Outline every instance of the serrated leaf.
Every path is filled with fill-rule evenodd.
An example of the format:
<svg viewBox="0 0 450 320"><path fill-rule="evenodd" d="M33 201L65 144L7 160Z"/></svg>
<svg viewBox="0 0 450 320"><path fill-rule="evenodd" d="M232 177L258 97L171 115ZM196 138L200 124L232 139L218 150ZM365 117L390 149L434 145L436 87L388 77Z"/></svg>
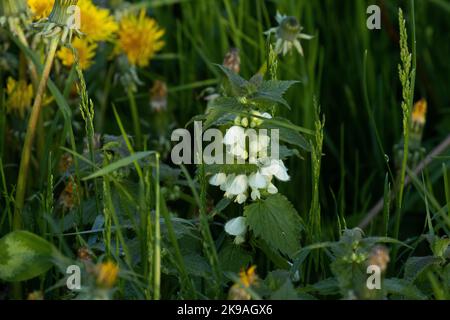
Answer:
<svg viewBox="0 0 450 320"><path fill-rule="evenodd" d="M426 256L424 257L412 257L407 260L405 266L405 279L413 283L415 279L430 266L440 263L440 259L436 257L430 256Z"/></svg>
<svg viewBox="0 0 450 320"><path fill-rule="evenodd" d="M387 293L405 297L409 299L422 300L426 300L427 296L420 291L417 287L413 285L409 282L402 279L393 278L389 279L384 279L384 286Z"/></svg>
<svg viewBox="0 0 450 320"><path fill-rule="evenodd" d="M263 200L259 201L245 207L244 214L247 218L247 222L250 229L254 232L255 236L261 238L274 248L282 253L290 256L300 249L300 236L303 228L301 220L291 203L283 195L277 194Z"/></svg>
<svg viewBox="0 0 450 320"><path fill-rule="evenodd" d="M231 93L235 96L242 96L246 93L246 89L249 83L249 82L228 68L222 65L217 64L217 65L222 71L226 76L228 80L230 85Z"/></svg>
<svg viewBox="0 0 450 320"><path fill-rule="evenodd" d="M205 130L213 125L219 125L224 122L231 121L235 117L233 113L238 113L243 110L243 106L240 104L236 98L228 97L219 97L213 101L211 105L208 109L202 120L204 120L203 127Z"/></svg>
<svg viewBox="0 0 450 320"><path fill-rule="evenodd" d="M25 231L17 231L8 234L0 240L0 279L11 282L22 281L28 280L36 277L50 269L52 266L52 259L56 256L57 252L53 245L44 239L32 233Z"/></svg>
<svg viewBox="0 0 450 320"><path fill-rule="evenodd" d="M230 242L227 242L219 253L219 258L221 265L221 269L225 272L227 271L237 273L242 269L248 267L251 261L251 257L249 253L242 249L241 247Z"/></svg>
<svg viewBox="0 0 450 320"><path fill-rule="evenodd" d="M290 107L286 100L283 97L286 91L294 84L299 81L288 81L272 80L267 81L263 81L254 96L251 97L251 100L256 103L263 104L269 104L273 103L280 104L290 109Z"/></svg>
<svg viewBox="0 0 450 320"><path fill-rule="evenodd" d="M271 120L265 120L261 126L262 129L269 129L267 130L275 129L279 129L279 139L282 141L298 147L308 152L311 152L311 147L307 140L297 131L288 127L293 125L289 120L282 118L277 117L277 118L271 119L277 122L273 123L272 124Z"/></svg>

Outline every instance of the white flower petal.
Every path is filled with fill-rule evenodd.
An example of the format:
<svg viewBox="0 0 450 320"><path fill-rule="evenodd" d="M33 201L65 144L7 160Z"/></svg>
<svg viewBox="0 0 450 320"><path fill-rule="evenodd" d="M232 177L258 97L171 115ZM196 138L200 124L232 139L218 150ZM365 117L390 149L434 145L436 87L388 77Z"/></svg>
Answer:
<svg viewBox="0 0 450 320"><path fill-rule="evenodd" d="M250 175L248 182L250 187L253 189L262 189L267 187L267 181L265 177L259 172L253 173L255 174Z"/></svg>
<svg viewBox="0 0 450 320"><path fill-rule="evenodd" d="M219 186L225 183L227 178L226 174L222 173L219 173L214 175L210 178L209 183L214 186Z"/></svg>
<svg viewBox="0 0 450 320"><path fill-rule="evenodd" d="M235 200L236 203L241 204L245 203L245 202L247 199L248 198L246 194L244 193L242 193L238 195L237 196Z"/></svg>
<svg viewBox="0 0 450 320"><path fill-rule="evenodd" d="M225 224L225 230L229 235L236 236L245 236L247 229L246 218L244 217L239 217L232 219Z"/></svg>
<svg viewBox="0 0 450 320"><path fill-rule="evenodd" d="M259 190L257 189L252 189L251 195L251 199L254 201L258 199L260 199L261 196Z"/></svg>
<svg viewBox="0 0 450 320"><path fill-rule="evenodd" d="M269 192L267 193L274 194L278 193L278 190L276 186L271 183L270 183L267 190Z"/></svg>
<svg viewBox="0 0 450 320"><path fill-rule="evenodd" d="M224 137L223 142L226 145L233 145L237 144L241 145L245 145L245 130L243 127L237 126L232 126L232 127L228 129Z"/></svg>
<svg viewBox="0 0 450 320"><path fill-rule="evenodd" d="M248 179L246 175L237 175L232 182L226 190L228 194L233 195L238 195L243 193L247 190L248 186Z"/></svg>

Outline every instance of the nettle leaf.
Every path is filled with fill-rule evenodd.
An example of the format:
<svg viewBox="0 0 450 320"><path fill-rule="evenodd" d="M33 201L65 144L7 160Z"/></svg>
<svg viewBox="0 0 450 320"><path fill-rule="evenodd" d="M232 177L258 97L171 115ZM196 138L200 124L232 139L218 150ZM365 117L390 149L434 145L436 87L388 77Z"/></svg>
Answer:
<svg viewBox="0 0 450 320"><path fill-rule="evenodd" d="M34 278L48 271L53 265L52 260L57 254L56 248L50 243L44 239L32 233L25 231L17 231L8 234L0 240L0 279L11 282L24 281Z"/></svg>
<svg viewBox="0 0 450 320"><path fill-rule="evenodd" d="M223 247L219 253L219 258L221 265L221 267L224 272L228 271L237 273L243 269L248 267L251 262L252 258L250 254L239 246L234 244L228 241Z"/></svg>
<svg viewBox="0 0 450 320"><path fill-rule="evenodd" d="M291 256L300 249L300 238L303 227L301 219L292 205L287 198L280 194L276 194L264 200L259 201L245 207L244 214L247 218L247 222L250 228L254 233L256 237L260 237L270 245L284 254Z"/></svg>
<svg viewBox="0 0 450 320"><path fill-rule="evenodd" d="M420 275L421 274L430 267L430 266L439 264L440 260L439 258L431 256L425 256L423 257L412 257L407 260L405 266L405 279L411 282L414 282Z"/></svg>
<svg viewBox="0 0 450 320"><path fill-rule="evenodd" d="M231 93L234 96L242 96L246 94L247 93L247 89L249 85L249 82L231 70L226 67L222 65L217 64L217 65L223 72L226 76L229 82Z"/></svg>
<svg viewBox="0 0 450 320"><path fill-rule="evenodd" d="M282 118L277 117L272 119L275 122L271 122L271 120L265 120L261 126L262 129L269 129L267 130L275 129L279 129L279 139L282 141L300 148L308 152L312 150L309 142L297 131L288 127L293 125L289 120Z"/></svg>
<svg viewBox="0 0 450 320"><path fill-rule="evenodd" d="M280 104L290 109L290 107L286 100L282 97L285 93L290 87L299 81L291 81L271 80L268 81L263 81L259 87L258 90L252 98L251 100L256 103L261 104Z"/></svg>
<svg viewBox="0 0 450 320"><path fill-rule="evenodd" d="M219 125L226 122L232 121L235 117L233 113L238 113L242 111L243 107L236 98L230 97L219 97L213 101L211 106L208 109L205 116L200 120L204 120L203 126L205 130L213 125Z"/></svg>
<svg viewBox="0 0 450 320"><path fill-rule="evenodd" d="M389 279L384 279L384 287L387 293L408 298L409 299L422 300L426 300L427 296L420 291L417 287L413 285L408 281L402 279L394 278Z"/></svg>

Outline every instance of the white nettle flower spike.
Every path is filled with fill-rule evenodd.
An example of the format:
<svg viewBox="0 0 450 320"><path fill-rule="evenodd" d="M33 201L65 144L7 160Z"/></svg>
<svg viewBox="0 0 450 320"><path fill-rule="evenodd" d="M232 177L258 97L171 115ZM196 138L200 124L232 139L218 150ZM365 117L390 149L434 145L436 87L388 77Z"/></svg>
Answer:
<svg viewBox="0 0 450 320"><path fill-rule="evenodd" d="M289 181L290 178L287 172L287 169L284 164L282 160L271 159L269 164L267 164L263 167L261 169L261 173L266 176L275 176L278 180L283 181Z"/></svg>
<svg viewBox="0 0 450 320"><path fill-rule="evenodd" d="M243 174L235 177L229 186L226 190L226 193L230 195L239 195L245 193L248 187L248 180L247 175Z"/></svg>
<svg viewBox="0 0 450 320"><path fill-rule="evenodd" d="M246 218L244 217L238 217L228 221L225 225L225 232L232 236L236 236L235 241L236 244L240 244L244 242L245 240L245 236L247 232L247 227Z"/></svg>
<svg viewBox="0 0 450 320"><path fill-rule="evenodd" d="M225 183L227 177L225 173L219 173L212 176L209 181L210 185L217 186L219 186Z"/></svg>

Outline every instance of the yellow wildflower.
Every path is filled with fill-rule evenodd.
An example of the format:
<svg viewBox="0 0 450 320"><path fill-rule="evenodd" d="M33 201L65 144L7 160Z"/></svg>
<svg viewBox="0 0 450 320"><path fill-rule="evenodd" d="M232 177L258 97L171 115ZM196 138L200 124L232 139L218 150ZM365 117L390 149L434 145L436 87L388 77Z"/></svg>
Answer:
<svg viewBox="0 0 450 320"><path fill-rule="evenodd" d="M30 9L33 14L33 18L36 20L41 20L39 19L47 18L50 14L52 10L54 3L55 0L28 0L28 5Z"/></svg>
<svg viewBox="0 0 450 320"><path fill-rule="evenodd" d="M81 20L80 31L86 36L86 40L90 42L107 41L112 39L114 34L118 29L118 25L113 16L111 15L109 10L95 6L91 0L81 0L77 3L80 8L81 16Z"/></svg>
<svg viewBox="0 0 450 320"><path fill-rule="evenodd" d="M423 125L425 124L426 120L427 105L427 101L425 99L421 99L421 100L415 103L412 113L412 122L416 124Z"/></svg>
<svg viewBox="0 0 450 320"><path fill-rule="evenodd" d="M117 280L117 278L119 271L119 267L114 262L110 261L98 265L97 270L97 284L102 287L107 288L112 288Z"/></svg>
<svg viewBox="0 0 450 320"><path fill-rule="evenodd" d="M16 111L22 119L25 114L25 110L31 106L33 95L33 88L31 84L27 84L25 81L21 80L17 81L10 77L9 77L7 81L6 93L8 97L6 103L7 111L9 112Z"/></svg>
<svg viewBox="0 0 450 320"><path fill-rule="evenodd" d="M251 300L251 295L244 289L249 288L257 282L258 277L255 271L257 266L252 266L247 270L242 270L239 274L239 282L235 283L230 289L228 298L231 300Z"/></svg>
<svg viewBox="0 0 450 320"><path fill-rule="evenodd" d="M75 38L72 43L72 45L75 49L78 54L78 57L81 69L84 70L88 69L92 65L92 61L95 56L96 50L98 45L94 43L91 44L84 40L78 39L80 38ZM72 49L64 47L58 51L57 56L61 61L64 66L70 67L74 64L75 58L73 54Z"/></svg>
<svg viewBox="0 0 450 320"><path fill-rule="evenodd" d="M159 26L155 20L146 16L144 10L141 10L138 16L131 14L125 17L121 20L118 33L119 37L118 42L117 51L124 52L127 56L130 64L139 66L140 67L145 67L149 65L149 61L154 57L155 53L159 51L164 47L164 43L161 39L165 32L165 30L159 27Z"/></svg>

